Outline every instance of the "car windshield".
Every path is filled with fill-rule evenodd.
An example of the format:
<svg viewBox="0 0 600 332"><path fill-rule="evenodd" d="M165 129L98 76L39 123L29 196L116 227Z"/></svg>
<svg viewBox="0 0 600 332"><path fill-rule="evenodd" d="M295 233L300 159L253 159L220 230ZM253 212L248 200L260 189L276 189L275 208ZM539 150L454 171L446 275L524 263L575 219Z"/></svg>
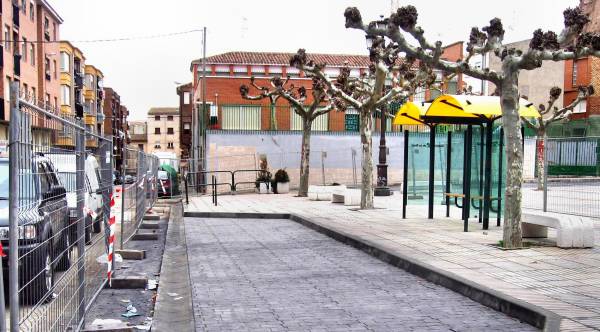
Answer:
<svg viewBox="0 0 600 332"><path fill-rule="evenodd" d="M76 190L76 173L63 172L59 172L58 175L61 181L67 192L75 192Z"/></svg>
<svg viewBox="0 0 600 332"><path fill-rule="evenodd" d="M1 163L0 164L0 199L4 199L8 198L9 192L9 169L8 164L7 162L3 162Z"/></svg>
<svg viewBox="0 0 600 332"><path fill-rule="evenodd" d="M168 178L168 173L165 171L158 171L158 178L162 180L167 180Z"/></svg>

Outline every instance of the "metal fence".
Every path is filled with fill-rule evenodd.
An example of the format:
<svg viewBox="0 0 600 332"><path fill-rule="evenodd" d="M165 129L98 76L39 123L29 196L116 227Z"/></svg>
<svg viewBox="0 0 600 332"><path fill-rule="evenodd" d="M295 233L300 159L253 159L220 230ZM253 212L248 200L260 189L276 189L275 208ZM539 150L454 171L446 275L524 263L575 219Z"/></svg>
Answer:
<svg viewBox="0 0 600 332"><path fill-rule="evenodd" d="M107 280L107 258L109 235L109 218L112 213L110 203L113 192L114 151L111 137L102 137L91 130L91 117L76 118L69 112L53 109L35 100L34 96L19 94L19 85L11 84L11 95L9 156L0 156L0 210L0 239L6 256L1 260L3 267L0 282L0 316L9 310L10 331L52 331L79 330L84 324L85 315ZM135 192L135 218L121 223L125 228L120 239L137 229L145 211L154 204L157 195L152 190L156 175L157 163L154 157L138 154L130 162L135 165L137 182L125 189L125 197ZM5 307L4 297L9 297ZM0 324L8 322L2 318Z"/></svg>
<svg viewBox="0 0 600 332"><path fill-rule="evenodd" d="M122 206L120 220L124 220L120 224L119 232L120 248L124 248L125 244L133 237L139 228L146 212L153 206L157 199L158 195L158 175L159 161L156 156L146 154L141 151L127 148L122 151L123 159L123 169L120 180L121 184L120 197Z"/></svg>
<svg viewBox="0 0 600 332"><path fill-rule="evenodd" d="M600 218L600 151L598 142L599 138L589 137L585 138L547 138L545 145L545 168L546 174L542 178L543 190L539 190L536 181L523 184L523 207L527 208L596 218Z"/></svg>

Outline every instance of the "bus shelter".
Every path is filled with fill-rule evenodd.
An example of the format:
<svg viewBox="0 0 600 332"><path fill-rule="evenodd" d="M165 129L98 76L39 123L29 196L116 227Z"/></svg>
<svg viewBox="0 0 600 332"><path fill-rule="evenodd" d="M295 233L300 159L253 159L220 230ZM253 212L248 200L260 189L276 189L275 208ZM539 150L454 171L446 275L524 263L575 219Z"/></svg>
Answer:
<svg viewBox="0 0 600 332"><path fill-rule="evenodd" d="M421 144L420 147L428 147L427 194L428 218L433 220L436 188L435 173L441 174L443 187L442 204L446 205L446 216L449 217L451 203L461 208L464 222L464 230L468 232L468 220L471 214L471 207L479 210L478 217L484 229L489 229L490 210L496 213L497 225L500 226L502 195L504 191L502 186L503 166L503 132L501 126L495 126L496 121L502 116L499 97L489 96L441 95L429 103L419 102L405 102L396 114L393 124L409 128L429 127L429 144ZM415 158L413 154L409 155L411 134L417 138L422 138L412 130L404 130L404 159L402 216L406 219L406 209L410 198L420 198L415 189ZM519 113L523 117L531 117L536 118L540 116L536 108L527 100L521 99ZM459 145L450 129L445 134L439 131L441 127L459 129L458 138L462 138L462 157L453 152L453 145ZM408 192L409 160L412 155L413 193ZM458 174L462 185L460 189L453 188L453 178L457 179ZM445 145L436 145L436 137L440 140L440 134L444 135ZM472 195L473 179L479 191ZM438 169L436 173L436 147L439 155ZM492 188L492 177L496 175L495 188ZM497 171L492 174L492 162ZM462 163L462 170L456 167Z"/></svg>

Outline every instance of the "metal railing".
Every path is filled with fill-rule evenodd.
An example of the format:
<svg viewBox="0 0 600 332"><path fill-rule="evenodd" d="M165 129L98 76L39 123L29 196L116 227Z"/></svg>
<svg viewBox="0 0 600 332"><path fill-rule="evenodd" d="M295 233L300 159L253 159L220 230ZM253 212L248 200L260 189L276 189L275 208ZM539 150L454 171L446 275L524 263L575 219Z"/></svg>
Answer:
<svg viewBox="0 0 600 332"><path fill-rule="evenodd" d="M238 185L243 184L257 184L264 183L270 186L270 180L258 179L258 174L266 174L267 178L271 179L271 174L270 172L258 169L248 169L246 170L222 171L212 171L186 172L183 178L184 180L183 186L186 199L186 204L189 204L189 199L190 195L193 196L206 194L207 190L207 187L210 187L210 194L214 197L218 194L218 186L226 186L225 192L233 193L237 191ZM257 179L253 181L236 181L236 174L240 174L242 173L254 173L257 177ZM225 174L230 181L219 182L219 178L215 174ZM210 181L206 180L208 179L207 175L210 175ZM213 201L217 200L213 197Z"/></svg>
<svg viewBox="0 0 600 332"><path fill-rule="evenodd" d="M0 216L0 240L7 257L0 261L5 268L0 276L0 290L8 290L7 294L0 293L0 315L5 315L4 297L8 295L10 331L52 331L79 330L84 326L86 314L107 281L107 259L109 235L109 217L117 211L111 211L110 203L113 192L113 146L111 137L104 137L87 130L81 119L39 103L31 96L20 94L18 82L10 86L11 94L9 156L0 156L0 203L7 200L8 215ZM145 210L153 204L156 198L148 181L135 195L140 204L135 216L141 219ZM151 165L141 169L155 170L152 157L137 156L135 165ZM0 331L4 331L7 320L0 318ZM86 137L93 137L94 145L86 146Z"/></svg>

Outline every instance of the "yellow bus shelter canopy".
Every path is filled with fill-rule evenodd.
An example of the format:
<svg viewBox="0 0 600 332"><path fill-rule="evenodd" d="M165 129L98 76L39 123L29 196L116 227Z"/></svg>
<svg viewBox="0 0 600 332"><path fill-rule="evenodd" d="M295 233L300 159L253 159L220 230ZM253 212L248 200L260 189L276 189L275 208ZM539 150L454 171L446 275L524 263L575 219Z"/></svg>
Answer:
<svg viewBox="0 0 600 332"><path fill-rule="evenodd" d="M427 112L425 116L456 117L474 117L483 116L489 118L493 118L502 116L500 97L494 96L481 96L459 95L443 95L436 98ZM519 115L523 117L540 117L538 110L528 101L521 98L519 102Z"/></svg>
<svg viewBox="0 0 600 332"><path fill-rule="evenodd" d="M427 103L419 102L414 102L410 101L403 104L396 114L392 124L397 125L422 125L425 123L420 119L424 115L431 104Z"/></svg>

